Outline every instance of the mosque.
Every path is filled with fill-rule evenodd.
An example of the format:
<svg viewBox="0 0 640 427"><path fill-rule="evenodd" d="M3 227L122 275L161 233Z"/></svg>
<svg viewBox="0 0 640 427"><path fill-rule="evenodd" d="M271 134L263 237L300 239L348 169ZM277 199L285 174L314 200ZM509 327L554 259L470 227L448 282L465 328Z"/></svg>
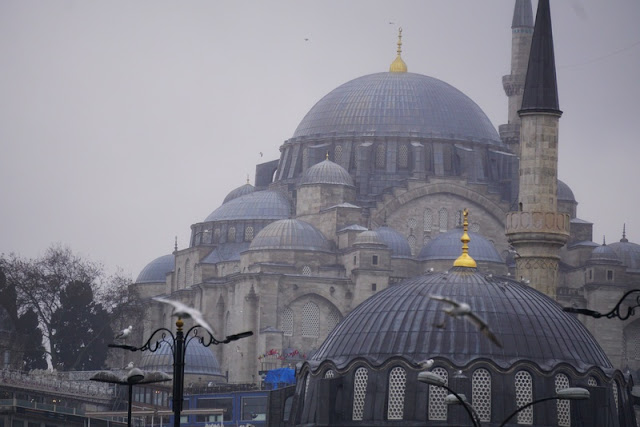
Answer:
<svg viewBox="0 0 640 427"><path fill-rule="evenodd" d="M292 414L299 423L313 425L341 413L340 423L364 420L414 420L422 426L428 413L432 420L448 419L440 395L428 409L401 406L399 402L412 393L422 393L424 405L433 397L416 385L416 362L432 355L445 378L457 370L485 389L484 416L491 418L491 389L520 400L533 387L548 391L576 384L602 388L605 405L628 416L630 377L640 370L640 319L625 322L578 318L561 312L560 306L586 307L606 313L640 278L640 245L622 239L607 245L593 242L592 223L578 217L577 202L569 185L557 179L559 128L562 113L558 101L549 0L540 0L534 26L531 0L516 0L512 24L511 73L501 78L508 101L508 121L497 130L477 104L456 88L438 79L411 72L401 56L402 34L400 30L396 57L387 71L358 77L334 89L311 108L292 135L281 146L279 159L256 165L255 182L234 188L209 216L192 224L189 246L153 260L141 271L134 285L143 298L163 295L200 309L220 337L252 329L256 336L213 349L210 374L201 376L203 381L258 382L265 370L298 365L298 388ZM472 330L431 331L437 305L424 292L471 298L492 319L505 348L496 348ZM163 304L150 302L144 334L170 322L170 313ZM469 236L468 253L475 267L452 267L461 253L461 236ZM313 402L332 402L329 409L306 405L306 393L318 393ZM571 425L569 411L559 405L556 412L565 418L557 425ZM469 211L468 231L463 229L465 208ZM387 379L396 391L392 394L384 389ZM338 388L348 399L337 398Z"/></svg>

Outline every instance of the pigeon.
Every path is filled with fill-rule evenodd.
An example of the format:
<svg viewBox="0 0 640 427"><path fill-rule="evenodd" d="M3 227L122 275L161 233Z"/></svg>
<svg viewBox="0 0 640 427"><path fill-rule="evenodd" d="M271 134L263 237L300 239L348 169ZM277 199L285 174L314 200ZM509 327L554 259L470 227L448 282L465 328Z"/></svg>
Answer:
<svg viewBox="0 0 640 427"><path fill-rule="evenodd" d="M168 304L174 307L173 314L171 315L181 318L190 318L197 324L202 327L209 332L212 336L214 335L213 330L211 327L204 319L201 312L194 308L188 306L180 302L159 297L154 297L153 300L163 303Z"/></svg>
<svg viewBox="0 0 640 427"><path fill-rule="evenodd" d="M128 327L124 329L115 336L115 339L125 339L131 334L132 330L132 326L130 324Z"/></svg>
<svg viewBox="0 0 640 427"><path fill-rule="evenodd" d="M434 360L432 359L428 359L417 362L421 369L429 369L433 366L434 362Z"/></svg>
<svg viewBox="0 0 640 427"><path fill-rule="evenodd" d="M128 365L123 368L125 370L130 370L134 368L134 364L133 362L129 362Z"/></svg>
<svg viewBox="0 0 640 427"><path fill-rule="evenodd" d="M444 308L445 313L452 317L466 319L474 323L480 332L481 332L496 345L501 348L503 347L501 343L494 333L490 329L486 322L476 315L471 309L469 304L456 301L446 297L435 295L429 295L429 298L435 300L444 302L453 306L445 309ZM444 328L444 323L440 324L434 325L439 328Z"/></svg>

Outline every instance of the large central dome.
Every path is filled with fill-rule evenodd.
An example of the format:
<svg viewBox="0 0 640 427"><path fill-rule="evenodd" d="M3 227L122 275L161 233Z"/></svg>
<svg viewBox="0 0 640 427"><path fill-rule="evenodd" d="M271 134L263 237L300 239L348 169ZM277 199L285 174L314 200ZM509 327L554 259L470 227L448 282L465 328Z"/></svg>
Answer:
<svg viewBox="0 0 640 427"><path fill-rule="evenodd" d="M383 72L364 76L350 81L333 90L319 101L308 113L300 123L294 134L293 138L328 136L406 136L466 141L503 145L495 129L480 107L464 94L452 86L440 80L419 74Z"/></svg>

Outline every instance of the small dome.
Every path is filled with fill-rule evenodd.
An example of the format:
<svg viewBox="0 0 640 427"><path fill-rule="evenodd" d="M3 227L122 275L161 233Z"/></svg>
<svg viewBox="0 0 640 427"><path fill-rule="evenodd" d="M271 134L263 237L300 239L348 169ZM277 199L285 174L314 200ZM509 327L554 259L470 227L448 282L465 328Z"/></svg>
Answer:
<svg viewBox="0 0 640 427"><path fill-rule="evenodd" d="M248 183L236 188L230 192L228 194L225 198L223 202L223 204L228 202L239 197L252 193L255 191L255 187Z"/></svg>
<svg viewBox="0 0 640 427"><path fill-rule="evenodd" d="M292 250L319 251L330 251L331 247L329 242L322 233L312 225L303 221L295 219L286 219L273 222L261 230L255 237L251 243L249 250L260 250L269 249Z"/></svg>
<svg viewBox="0 0 640 427"><path fill-rule="evenodd" d="M402 234L387 226L382 226L375 230L380 241L390 248L392 252L392 257L406 257L410 258L412 255L410 246L407 239Z"/></svg>
<svg viewBox="0 0 640 427"><path fill-rule="evenodd" d="M460 240L463 233L463 228L456 228L440 234L426 244L422 249L419 255L419 260L455 260L460 256L462 245ZM493 243L478 233L468 232L470 238L469 247L469 254L474 260L482 262L504 263L505 262L496 249Z"/></svg>
<svg viewBox="0 0 640 427"><path fill-rule="evenodd" d="M620 242L616 242L608 245L617 255L619 259L627 268L633 272L640 272L640 245L630 242L626 238L622 238Z"/></svg>
<svg viewBox="0 0 640 427"><path fill-rule="evenodd" d="M329 359L341 370L355 360L364 358L373 366L380 366L391 358L399 356L414 364L426 359L437 357L445 358L456 366L466 366L474 360L489 360L505 370L526 360L547 372L562 364L569 364L581 373L594 367L609 371L613 369L605 353L585 327L573 316L563 311L561 306L547 296L528 286L505 277L486 276L476 272L475 268L455 267L448 273L431 273L405 280L376 294L359 305L333 330L311 360L316 364ZM433 294L468 303L477 315L486 321L504 348L499 348L467 321L452 318L443 311L447 304L430 298ZM437 327L445 321L446 328Z"/></svg>
<svg viewBox="0 0 640 427"><path fill-rule="evenodd" d="M367 230L357 235L354 241L354 245L385 245L379 237L377 231Z"/></svg>
<svg viewBox="0 0 640 427"><path fill-rule="evenodd" d="M201 344L198 340L191 340L186 347L184 374L215 376L224 377L221 371L220 366L215 356L210 349ZM149 371L159 371L171 374L173 373L173 356L171 347L165 342L160 342L160 345L155 352L146 351L142 357L140 363L140 368Z"/></svg>
<svg viewBox="0 0 640 427"><path fill-rule="evenodd" d="M620 259L614 250L610 247L604 244L593 249L590 257L590 261L594 263L613 264L621 264Z"/></svg>
<svg viewBox="0 0 640 427"><path fill-rule="evenodd" d="M325 184L344 185L353 187L354 183L353 178L349 175L348 171L341 166L327 159L314 165L305 171L300 181L300 185L307 184Z"/></svg>
<svg viewBox="0 0 640 427"><path fill-rule="evenodd" d="M576 202L573 192L569 186L567 184L560 180L557 181L558 184L557 187L557 197L558 201L563 201Z"/></svg>
<svg viewBox="0 0 640 427"><path fill-rule="evenodd" d="M147 264L139 274L135 282L136 283L152 283L165 282L167 273L174 271L175 261L175 256L172 254L168 254L157 258Z"/></svg>
<svg viewBox="0 0 640 427"><path fill-rule="evenodd" d="M266 190L267 191L256 191L233 199L223 204L209 215L204 222L228 220L254 220L258 219L273 220L289 218L290 214L290 203L286 196L279 192Z"/></svg>

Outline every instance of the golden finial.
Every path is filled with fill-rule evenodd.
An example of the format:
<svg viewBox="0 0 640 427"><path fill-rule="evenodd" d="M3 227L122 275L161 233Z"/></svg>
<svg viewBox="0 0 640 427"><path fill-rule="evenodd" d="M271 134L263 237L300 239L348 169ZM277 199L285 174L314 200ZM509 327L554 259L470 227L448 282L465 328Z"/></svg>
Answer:
<svg viewBox="0 0 640 427"><path fill-rule="evenodd" d="M408 70L406 63L402 60L401 56L402 48L402 29L400 26L399 30L397 46L397 57L392 63L389 70L391 72L407 72Z"/></svg>
<svg viewBox="0 0 640 427"><path fill-rule="evenodd" d="M326 160L329 160L329 152L327 149L326 156Z"/></svg>
<svg viewBox="0 0 640 427"><path fill-rule="evenodd" d="M462 253L454 262L453 267L463 267L476 268L477 266L476 262L468 253L468 244L470 240L468 233L468 210L465 208L463 212L463 234L461 238L462 246Z"/></svg>
<svg viewBox="0 0 640 427"><path fill-rule="evenodd" d="M246 184L250 184L250 179L249 174L247 174L246 183Z"/></svg>
<svg viewBox="0 0 640 427"><path fill-rule="evenodd" d="M183 321L179 316L176 322L176 326L178 330L182 330L184 323Z"/></svg>

